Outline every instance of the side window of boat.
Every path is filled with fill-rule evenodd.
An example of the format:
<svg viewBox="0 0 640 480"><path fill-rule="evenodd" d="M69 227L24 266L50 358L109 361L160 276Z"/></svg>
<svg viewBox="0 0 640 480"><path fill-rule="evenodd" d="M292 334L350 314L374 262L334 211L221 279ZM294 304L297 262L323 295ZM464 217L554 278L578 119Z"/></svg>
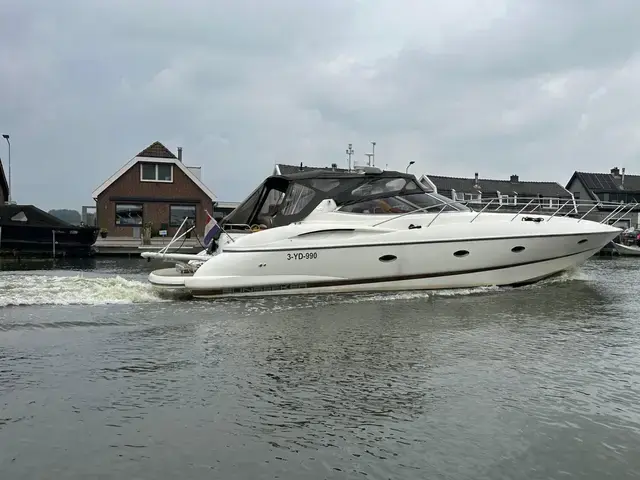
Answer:
<svg viewBox="0 0 640 480"><path fill-rule="evenodd" d="M444 211L457 211L460 209L453 205L453 201L445 197L442 197L438 195L426 193L418 193L416 194L410 194L402 196L402 198L407 200L421 209L429 209L428 211L440 209L444 207Z"/></svg>
<svg viewBox="0 0 640 480"><path fill-rule="evenodd" d="M387 197L368 200L345 206L339 211L351 213L374 214L407 213L415 210L416 208L411 205L404 202L395 197Z"/></svg>
<svg viewBox="0 0 640 480"><path fill-rule="evenodd" d="M285 193L276 189L272 189L269 193L260 211L259 215L273 215L280 205L285 197Z"/></svg>
<svg viewBox="0 0 640 480"><path fill-rule="evenodd" d="M324 192L328 192L334 189L340 185L340 180L336 179L311 179L311 186L315 188Z"/></svg>
<svg viewBox="0 0 640 480"><path fill-rule="evenodd" d="M281 210L282 215L289 216L299 214L313 199L316 192L312 189L300 184L294 184L288 194Z"/></svg>
<svg viewBox="0 0 640 480"><path fill-rule="evenodd" d="M360 185L350 193L355 197L360 197L372 195L377 195L386 193L399 192L407 184L407 180L403 178L383 178L372 180Z"/></svg>

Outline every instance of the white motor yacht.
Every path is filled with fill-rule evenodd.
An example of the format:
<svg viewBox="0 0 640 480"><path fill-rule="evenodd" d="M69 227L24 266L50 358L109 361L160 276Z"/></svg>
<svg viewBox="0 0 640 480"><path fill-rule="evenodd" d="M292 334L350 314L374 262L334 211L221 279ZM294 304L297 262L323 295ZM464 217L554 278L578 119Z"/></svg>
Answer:
<svg viewBox="0 0 640 480"><path fill-rule="evenodd" d="M175 267L153 271L149 276L150 283L159 290L179 290L197 298L348 292L467 288L486 286L516 286L535 282L581 264L618 235L621 229L605 224L561 214L561 208L546 215L525 212L525 207L515 213L475 210L431 191L410 174L367 168L362 171L348 173L323 170L270 176L232 212L220 221L221 234L211 247L197 255L144 252L142 257L157 258L177 263Z"/></svg>

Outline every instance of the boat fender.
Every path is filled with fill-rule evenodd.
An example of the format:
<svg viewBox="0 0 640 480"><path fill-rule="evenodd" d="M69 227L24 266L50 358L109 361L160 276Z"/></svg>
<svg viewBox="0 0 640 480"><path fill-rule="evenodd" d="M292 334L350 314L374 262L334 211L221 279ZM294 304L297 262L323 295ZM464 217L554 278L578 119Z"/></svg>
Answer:
<svg viewBox="0 0 640 480"><path fill-rule="evenodd" d="M523 216L522 221L532 221L536 223L542 222L543 220L543 218L539 217L524 217Z"/></svg>
<svg viewBox="0 0 640 480"><path fill-rule="evenodd" d="M423 226L419 225L410 224L408 227L408 229L418 229L423 228L421 227Z"/></svg>

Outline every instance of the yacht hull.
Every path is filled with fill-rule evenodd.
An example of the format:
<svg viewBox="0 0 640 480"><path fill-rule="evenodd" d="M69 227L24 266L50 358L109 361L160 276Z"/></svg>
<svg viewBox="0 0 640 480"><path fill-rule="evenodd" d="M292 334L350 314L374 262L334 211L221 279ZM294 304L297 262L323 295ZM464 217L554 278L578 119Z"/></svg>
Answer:
<svg viewBox="0 0 640 480"><path fill-rule="evenodd" d="M493 286L519 286L538 282L579 265L595 254L600 249L593 249L567 256L525 265L514 266L492 267L479 271L463 272L434 272L414 275L417 278L395 277L385 277L361 279L329 277L281 275L252 277L229 277L209 278L204 282L196 282L192 279L187 290L196 298L238 297L274 295L289 295L358 292L375 292L453 289Z"/></svg>
<svg viewBox="0 0 640 480"><path fill-rule="evenodd" d="M152 273L149 278L155 288L180 290L198 298L235 297L353 292L374 292L404 290L427 290L519 285L533 283L581 264L600 250L617 232L607 231L539 237L534 236L470 240L406 242L401 244L388 243L375 245L309 246L293 249L264 247L260 248L226 251L206 262L194 275L172 274L169 269Z"/></svg>

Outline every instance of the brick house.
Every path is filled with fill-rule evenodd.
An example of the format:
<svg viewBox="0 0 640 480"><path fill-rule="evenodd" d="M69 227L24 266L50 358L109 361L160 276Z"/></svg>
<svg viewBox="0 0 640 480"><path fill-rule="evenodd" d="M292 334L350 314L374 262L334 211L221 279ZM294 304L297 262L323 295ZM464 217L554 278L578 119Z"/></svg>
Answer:
<svg viewBox="0 0 640 480"><path fill-rule="evenodd" d="M203 236L207 211L212 214L216 196L201 180L199 167L187 167L182 161L182 149L178 147L178 157L159 142L155 142L139 153L93 192L93 197L96 202L97 226L107 230L109 235L119 237L141 237L144 224L150 224L153 233L166 229L169 236L173 236L186 216L195 224L197 236Z"/></svg>
<svg viewBox="0 0 640 480"><path fill-rule="evenodd" d="M0 160L0 204L3 204L9 201L9 187L7 179L1 159Z"/></svg>

